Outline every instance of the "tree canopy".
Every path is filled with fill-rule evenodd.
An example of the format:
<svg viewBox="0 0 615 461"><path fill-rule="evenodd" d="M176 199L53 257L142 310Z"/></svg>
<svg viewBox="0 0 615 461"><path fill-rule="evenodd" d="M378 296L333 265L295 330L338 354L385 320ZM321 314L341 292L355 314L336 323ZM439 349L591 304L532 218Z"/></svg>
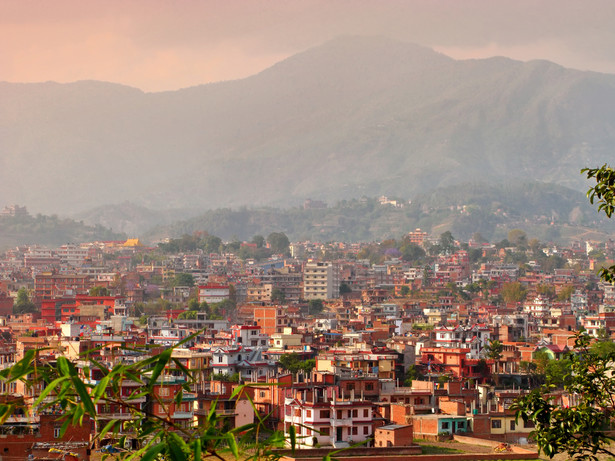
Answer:
<svg viewBox="0 0 615 461"><path fill-rule="evenodd" d="M568 353L563 361L544 360L537 364L537 368L544 366L548 386L537 389L522 397L512 407L517 410L517 419L521 418L534 424L535 428L531 435L541 451L550 458L559 453L567 453L570 459L586 459L597 460L600 455L615 457L615 452L610 447L615 438L608 432L614 422L612 412L615 405L615 348L607 343L591 346L592 339L584 330L576 333L573 351ZM598 203L598 210L604 212L609 219L615 210L615 171L605 164L599 168L580 170L590 179L595 179L596 185L590 187L587 193L590 203ZM559 405L552 400L550 392L554 387L562 387L570 397L572 404L565 406ZM615 266L600 269L600 277L607 282L615 282Z"/></svg>

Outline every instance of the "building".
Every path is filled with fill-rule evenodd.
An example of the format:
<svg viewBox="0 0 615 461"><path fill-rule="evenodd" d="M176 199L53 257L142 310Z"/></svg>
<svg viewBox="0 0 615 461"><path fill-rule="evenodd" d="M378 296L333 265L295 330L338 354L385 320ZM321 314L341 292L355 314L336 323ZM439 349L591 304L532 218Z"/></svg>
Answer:
<svg viewBox="0 0 615 461"><path fill-rule="evenodd" d="M291 396L285 399L284 427L285 433L289 435L290 425L295 426L297 433L297 443L300 447L331 446L338 448L347 447L371 438L374 430L373 411L373 404L368 401L351 398L347 400L340 400L337 394L337 389L332 386L309 384L305 386L297 386L287 391Z"/></svg>
<svg viewBox="0 0 615 461"><path fill-rule="evenodd" d="M213 284L213 283L198 287L198 298L200 303L205 302L208 304L217 303L221 302L230 298L230 289L229 285Z"/></svg>
<svg viewBox="0 0 615 461"><path fill-rule="evenodd" d="M309 261L304 268L304 299L308 300L313 299L331 299L339 297L339 272L336 266L329 262L321 262Z"/></svg>

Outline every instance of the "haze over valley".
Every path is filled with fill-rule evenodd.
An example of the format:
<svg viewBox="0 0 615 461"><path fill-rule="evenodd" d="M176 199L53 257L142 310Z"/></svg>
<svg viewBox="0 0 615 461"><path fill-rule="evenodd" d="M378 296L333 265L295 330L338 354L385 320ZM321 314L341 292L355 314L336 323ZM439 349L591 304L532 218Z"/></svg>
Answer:
<svg viewBox="0 0 615 461"><path fill-rule="evenodd" d="M585 191L588 185L579 172L582 167L603 164L615 144L615 75L570 70L546 61L519 62L504 58L458 61L420 46L380 37L341 37L291 57L250 78L159 93L149 93L113 83L86 81L72 83L0 84L0 124L3 142L0 175L0 193L7 203L21 203L36 211L75 215L97 206L128 201L154 210L191 209L182 216L195 215L208 209L244 206L297 206L308 198L327 201L389 195L407 199L444 187L471 182L499 184L503 181L534 180Z"/></svg>

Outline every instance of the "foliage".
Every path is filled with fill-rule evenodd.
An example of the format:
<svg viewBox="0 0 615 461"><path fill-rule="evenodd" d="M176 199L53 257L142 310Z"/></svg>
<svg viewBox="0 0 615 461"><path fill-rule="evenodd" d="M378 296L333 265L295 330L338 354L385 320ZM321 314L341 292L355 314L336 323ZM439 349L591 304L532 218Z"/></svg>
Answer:
<svg viewBox="0 0 615 461"><path fill-rule="evenodd" d="M525 298L527 294L527 291L520 282L511 282L503 284L501 291L501 295L503 300L507 303L515 303L522 302Z"/></svg>
<svg viewBox="0 0 615 461"><path fill-rule="evenodd" d="M589 188L587 195L591 204L598 203L598 211L603 211L609 219L615 210L615 170L605 164L601 167L592 169L588 168L581 169L581 173L586 173L588 179L594 178L596 182L595 186ZM607 282L615 282L615 265L610 267L600 269L600 277Z"/></svg>
<svg viewBox="0 0 615 461"><path fill-rule="evenodd" d="M91 296L97 297L102 296L109 296L110 294L108 288L101 286L95 286L91 288L90 287L89 294Z"/></svg>
<svg viewBox="0 0 615 461"><path fill-rule="evenodd" d="M290 244L288 237L284 233L280 232L271 232L267 238L267 242L274 253L280 253L284 254L288 253Z"/></svg>
<svg viewBox="0 0 615 461"><path fill-rule="evenodd" d="M283 304L285 301L285 293L281 290L278 288L273 288L271 294L271 301L274 303L279 304Z"/></svg>
<svg viewBox="0 0 615 461"><path fill-rule="evenodd" d="M535 429L531 435L545 456L552 457L558 453L566 452L571 459L586 459L597 460L600 454L615 456L609 449L609 443L613 440L606 432L610 427L612 422L610 410L615 406L615 379L613 375L615 359L615 352L601 355L594 352L590 346L590 338L583 330L575 336L575 351L566 355L567 373L563 386L573 400L570 406L560 406L553 402L549 393L553 386L548 386L535 390L519 399L514 405L518 418L535 423Z"/></svg>
<svg viewBox="0 0 615 461"><path fill-rule="evenodd" d="M412 380L422 380L426 377L416 365L410 365L406 370L404 378L404 386L408 387L412 385Z"/></svg>
<svg viewBox="0 0 615 461"><path fill-rule="evenodd" d="M165 405L153 390L160 382L166 368L173 368L174 374L184 379L181 389L174 397L174 403L179 404L196 383L196 377L173 356L173 348L168 348L159 355L147 356L132 363L120 362L109 368L96 359L95 351L89 351L80 362L73 363L61 355L55 360L47 360L43 350L29 350L18 363L0 372L0 380L6 383L21 381L28 390L43 389L30 403L40 411L61 409L61 437L70 426L85 423L88 417L102 424L96 409L97 404L110 404L118 407L131 416L128 421L110 420L96 435L97 440L112 439L116 458L130 460L142 459L147 460L194 461L210 457L227 460L226 454L239 458L241 449L242 459L256 460L280 458L271 449L284 447L285 439L283 433L278 431L272 432L266 429L264 419L256 412L256 423L228 430L217 413L215 404L198 425L188 426L177 424L170 418L164 418L150 412L148 405L142 406L138 403L144 398L151 398L160 405ZM0 421L4 422L13 413L23 409L18 403L0 403ZM142 386L126 396L120 383L125 380L135 381ZM247 398L254 405L249 394L244 392L246 386L237 386L230 399ZM138 442L138 446L132 453L124 449L128 434ZM88 374L95 369L103 376L95 381L88 379ZM194 335L183 340L191 340Z"/></svg>
<svg viewBox="0 0 615 461"><path fill-rule="evenodd" d="M233 383L239 383L240 379L240 377L239 373L228 374L226 373L215 373L211 375L211 379L217 381Z"/></svg>
<svg viewBox="0 0 615 461"><path fill-rule="evenodd" d="M508 232L508 236L507 240L515 246L525 246L527 242L527 236L524 230L518 229L513 229Z"/></svg>
<svg viewBox="0 0 615 461"><path fill-rule="evenodd" d="M352 292L352 289L347 283L343 282L340 284L339 291L340 295L347 294Z"/></svg>
<svg viewBox="0 0 615 461"><path fill-rule="evenodd" d="M602 357L615 356L615 342L608 340L604 340L602 341L595 341L590 347L590 351L598 356Z"/></svg>
<svg viewBox="0 0 615 461"><path fill-rule="evenodd" d="M16 299L14 303L13 310L14 314L32 313L37 312L37 307L30 299L28 291L26 288L23 287L18 290Z"/></svg>
<svg viewBox="0 0 615 461"><path fill-rule="evenodd" d="M312 299L308 301L308 310L309 314L316 315L320 313L324 310L324 304L322 300L320 299Z"/></svg>
<svg viewBox="0 0 615 461"><path fill-rule="evenodd" d="M195 285L195 281L193 276L192 274L184 273L176 273L171 283L171 285L175 287L184 286L192 287Z"/></svg>
<svg viewBox="0 0 615 461"><path fill-rule="evenodd" d="M567 285L563 287L557 295L557 301L562 302L570 300L571 296L574 292L576 288L572 285Z"/></svg>
<svg viewBox="0 0 615 461"><path fill-rule="evenodd" d="M279 362L282 367L292 373L296 373L299 371L303 371L307 373L312 371L316 364L314 359L302 360L300 355L294 352L290 354L285 354L281 356Z"/></svg>
<svg viewBox="0 0 615 461"><path fill-rule="evenodd" d="M497 361L501 359L503 350L503 344L498 340L493 340L488 342L485 346L486 357L492 360Z"/></svg>

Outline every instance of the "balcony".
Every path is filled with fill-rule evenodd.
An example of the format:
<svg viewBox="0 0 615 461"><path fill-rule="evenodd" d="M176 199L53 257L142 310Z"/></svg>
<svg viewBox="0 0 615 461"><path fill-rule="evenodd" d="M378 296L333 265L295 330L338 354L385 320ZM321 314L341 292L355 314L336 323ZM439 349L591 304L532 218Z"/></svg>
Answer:
<svg viewBox="0 0 615 461"><path fill-rule="evenodd" d="M191 412L176 411L170 416L174 419L192 419L194 415L194 413L190 411Z"/></svg>
<svg viewBox="0 0 615 461"><path fill-rule="evenodd" d="M332 418L331 420L331 424L333 427L348 426L352 426L353 424L353 419L351 418Z"/></svg>

